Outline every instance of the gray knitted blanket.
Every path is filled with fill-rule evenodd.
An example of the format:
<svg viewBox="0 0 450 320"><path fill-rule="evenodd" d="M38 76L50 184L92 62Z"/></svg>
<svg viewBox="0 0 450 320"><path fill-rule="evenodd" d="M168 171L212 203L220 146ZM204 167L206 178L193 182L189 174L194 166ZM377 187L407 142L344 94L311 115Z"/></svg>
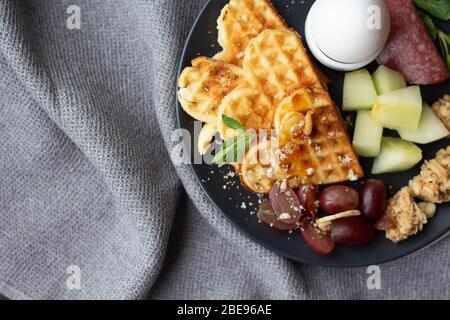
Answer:
<svg viewBox="0 0 450 320"><path fill-rule="evenodd" d="M39 299L132 299L136 298L235 299L343 299L450 298L450 243L448 239L401 260L381 266L381 289L369 288L367 269L330 269L297 264L286 260L247 239L224 218L207 199L187 166L174 167L169 156L172 145L170 137L175 125L174 92L177 66L187 33L206 0L127 0L15 1L1 0L0 5L0 292L10 298Z"/></svg>

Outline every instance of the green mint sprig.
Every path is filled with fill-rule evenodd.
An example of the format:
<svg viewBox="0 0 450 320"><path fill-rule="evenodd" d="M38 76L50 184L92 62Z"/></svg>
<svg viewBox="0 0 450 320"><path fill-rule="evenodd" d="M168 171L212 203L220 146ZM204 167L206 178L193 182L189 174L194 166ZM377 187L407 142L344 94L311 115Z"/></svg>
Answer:
<svg viewBox="0 0 450 320"><path fill-rule="evenodd" d="M450 35L447 34L440 30L437 31L439 42L439 46L445 63L449 71L450 71Z"/></svg>
<svg viewBox="0 0 450 320"><path fill-rule="evenodd" d="M441 20L446 21L450 20L450 1L446 0L413 0L414 4L418 7L435 17Z"/></svg>
<svg viewBox="0 0 450 320"><path fill-rule="evenodd" d="M432 39L435 41L437 40L439 44L439 48L444 62L450 72L450 36L443 31L437 28L434 22L430 16L422 10L418 9L418 11ZM447 0L448 6L450 6L450 1Z"/></svg>
<svg viewBox="0 0 450 320"><path fill-rule="evenodd" d="M246 128L238 121L230 117L223 115L222 120L226 126L232 129L240 131L240 135L231 138L225 141L221 146L219 151L215 155L212 160L213 163L217 165L230 164L235 163L241 160L250 146L251 142L255 139L255 135L247 134L246 132Z"/></svg>

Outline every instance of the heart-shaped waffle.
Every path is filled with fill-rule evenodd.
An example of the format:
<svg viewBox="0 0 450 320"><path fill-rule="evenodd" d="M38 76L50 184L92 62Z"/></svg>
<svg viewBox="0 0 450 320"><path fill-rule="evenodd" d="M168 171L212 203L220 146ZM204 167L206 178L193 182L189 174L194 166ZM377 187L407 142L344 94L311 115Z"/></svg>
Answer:
<svg viewBox="0 0 450 320"><path fill-rule="evenodd" d="M224 50L213 58L223 61L240 65L244 52L250 41L263 31L267 29L278 29L287 28L286 24L273 7L269 1L265 0L231 0L222 10L221 14L218 20L218 41Z"/></svg>

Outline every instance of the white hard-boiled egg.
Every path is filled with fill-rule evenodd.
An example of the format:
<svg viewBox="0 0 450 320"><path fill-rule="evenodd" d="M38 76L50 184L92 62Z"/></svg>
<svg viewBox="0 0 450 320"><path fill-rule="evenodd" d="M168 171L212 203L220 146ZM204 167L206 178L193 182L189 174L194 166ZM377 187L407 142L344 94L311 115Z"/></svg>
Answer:
<svg viewBox="0 0 450 320"><path fill-rule="evenodd" d="M389 12L383 0L317 0L311 9L306 22L306 35L308 46L319 61L330 67L340 70L350 70L359 68L372 62L381 52L388 38L390 26Z"/></svg>

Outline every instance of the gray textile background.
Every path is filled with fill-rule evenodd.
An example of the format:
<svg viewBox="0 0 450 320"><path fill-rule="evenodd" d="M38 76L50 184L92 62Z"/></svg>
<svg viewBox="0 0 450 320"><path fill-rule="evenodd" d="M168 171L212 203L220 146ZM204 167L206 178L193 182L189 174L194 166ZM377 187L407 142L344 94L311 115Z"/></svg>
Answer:
<svg viewBox="0 0 450 320"><path fill-rule="evenodd" d="M166 149L171 147L169 137L175 126L174 91L177 64L186 35L205 0L131 0L12 1L0 0L0 292L11 298L120 298L212 298L216 299L233 298L313 299L320 298L450 298L449 279L449 239L399 261L381 266L383 290L367 290L365 269L338 270L300 265L285 260L245 238L219 214L201 191L188 167L173 168ZM79 4L82 15L82 30L69 30L65 27L66 9L70 4ZM66 269L70 264L81 267L81 290L68 290Z"/></svg>

